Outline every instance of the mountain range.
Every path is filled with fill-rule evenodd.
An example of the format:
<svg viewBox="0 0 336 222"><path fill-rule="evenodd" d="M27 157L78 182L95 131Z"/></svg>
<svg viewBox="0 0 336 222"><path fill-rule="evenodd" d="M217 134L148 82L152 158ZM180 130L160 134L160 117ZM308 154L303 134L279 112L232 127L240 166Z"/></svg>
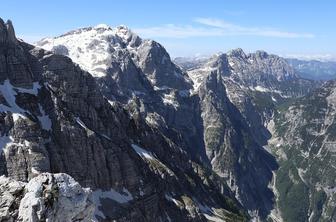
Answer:
<svg viewBox="0 0 336 222"><path fill-rule="evenodd" d="M334 90L334 81L322 82L307 78L296 65L287 59L261 51L245 54L242 48L200 59L177 58L173 60L160 43L142 38L125 26L113 28L106 25L101 25L74 30L57 37L42 39L33 46L16 38L12 23L0 21L0 145L2 149L0 159L0 218L5 221L249 221L335 221L335 151L332 144L336 133L333 129L335 107Z"/></svg>
<svg viewBox="0 0 336 222"><path fill-rule="evenodd" d="M316 80L330 80L335 79L336 75L336 62L334 61L327 61L307 60L309 61L295 59L291 58L293 59L287 59L288 63L297 71L297 73L303 77Z"/></svg>

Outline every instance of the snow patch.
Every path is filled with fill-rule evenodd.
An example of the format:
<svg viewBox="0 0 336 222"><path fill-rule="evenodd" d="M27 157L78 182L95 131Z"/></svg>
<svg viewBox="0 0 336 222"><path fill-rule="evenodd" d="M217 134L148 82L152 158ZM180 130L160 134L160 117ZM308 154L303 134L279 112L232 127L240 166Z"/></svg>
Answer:
<svg viewBox="0 0 336 222"><path fill-rule="evenodd" d="M26 119L25 118L27 117L19 113L12 113L12 117L14 122L15 122L20 118Z"/></svg>
<svg viewBox="0 0 336 222"><path fill-rule="evenodd" d="M20 118L27 118L25 113L31 113L28 111L23 109L17 105L16 101L16 97L18 93L18 92L31 94L37 96L38 92L38 91L41 87L41 86L38 82L34 82L33 85L32 89L28 89L19 87L15 87L11 84L9 80L8 79L4 81L4 82L0 87L0 92L2 96L3 96L7 103L7 105L3 104L0 104L0 112L11 112L12 114L13 121L15 122ZM45 118L47 117L42 116L42 120L46 123L45 127L48 124L46 119Z"/></svg>
<svg viewBox="0 0 336 222"><path fill-rule="evenodd" d="M179 201L178 201L171 196L172 195L166 194L165 193L165 198L169 201L174 203L175 205L179 207L180 206Z"/></svg>
<svg viewBox="0 0 336 222"><path fill-rule="evenodd" d="M193 93L197 92L203 81L209 73L217 69L209 66L207 66L199 69L192 70L188 72L187 73L191 80L192 80L193 84L193 89L192 93Z"/></svg>
<svg viewBox="0 0 336 222"><path fill-rule="evenodd" d="M122 204L128 203L128 202L133 200L133 197L131 193L125 188L120 192L118 192L112 188L111 189L107 191L102 191L101 189L95 190L97 191L92 192L91 198L93 203L95 203L95 207L96 205L94 216L95 216L94 221L99 221L97 217L102 217L100 218L106 219L106 217L103 212L99 209L100 207L101 209L102 205L101 199L110 199Z"/></svg>
<svg viewBox="0 0 336 222"><path fill-rule="evenodd" d="M164 104L168 105L172 105L175 109L179 107L179 105L177 101L175 101L175 99L174 95L168 94L163 94L162 100Z"/></svg>
<svg viewBox="0 0 336 222"><path fill-rule="evenodd" d="M38 103L40 112L42 115L37 117L39 120L41 124L42 128L43 129L48 131L51 130L52 123L50 117L49 119L49 115L46 115L44 110L40 104L39 105Z"/></svg>
<svg viewBox="0 0 336 222"><path fill-rule="evenodd" d="M19 107L16 103L16 98L17 92L13 89L15 89L9 81L10 80L5 80L3 84L1 85L0 86L0 90L1 94L5 99L7 103L10 106L3 105L5 104L0 104L0 112L6 112L8 111L13 113L24 114L26 111Z"/></svg>
<svg viewBox="0 0 336 222"><path fill-rule="evenodd" d="M223 222L224 220L222 218L215 216L204 213L203 214L206 218L208 221L213 222Z"/></svg>
<svg viewBox="0 0 336 222"><path fill-rule="evenodd" d="M35 174L40 174L40 170L39 172L36 168L32 167L31 170L32 173Z"/></svg>
<svg viewBox="0 0 336 222"><path fill-rule="evenodd" d="M116 104L116 102L111 100L108 100L108 102L111 106L115 106Z"/></svg>
<svg viewBox="0 0 336 222"><path fill-rule="evenodd" d="M148 151L142 148L135 144L130 145L132 146L132 147L137 153L140 157L153 160L154 159L156 159L151 152Z"/></svg>
<svg viewBox="0 0 336 222"><path fill-rule="evenodd" d="M160 175L163 179L164 178L166 173L171 176L176 176L173 171L158 159L150 152L142 148L135 144L131 144L132 147L139 156L148 163L150 167L155 169L154 171L155 173Z"/></svg>
<svg viewBox="0 0 336 222"><path fill-rule="evenodd" d="M38 90L41 89L41 85L37 82L35 82L33 83L33 87L32 89L28 89L19 87L15 87L15 89L16 89L21 93L26 93L31 94L37 96L38 94Z"/></svg>
<svg viewBox="0 0 336 222"><path fill-rule="evenodd" d="M156 91L160 91L172 89L170 87L166 86L159 87L155 86L154 87L155 92Z"/></svg>
<svg viewBox="0 0 336 222"><path fill-rule="evenodd" d="M105 134L99 134L106 139L111 141L111 138Z"/></svg>
<svg viewBox="0 0 336 222"><path fill-rule="evenodd" d="M76 117L75 120L82 128L86 131L87 135L91 135L95 133L94 131L88 128L82 120L78 117Z"/></svg>
<svg viewBox="0 0 336 222"><path fill-rule="evenodd" d="M64 48L59 53L69 57L83 69L89 72L93 76L98 78L106 76L108 70L111 66L114 54L114 52L129 49L130 52L134 51L132 46L129 41L138 37L127 28L121 26L116 28L112 28L105 24L100 24L92 28L85 28L76 30L55 38L46 38L37 43L38 46L50 51L57 51L58 48Z"/></svg>
<svg viewBox="0 0 336 222"><path fill-rule="evenodd" d="M261 86L258 86L254 87L255 90L261 92L267 92L271 91L267 88Z"/></svg>
<svg viewBox="0 0 336 222"><path fill-rule="evenodd" d="M194 197L193 196L193 201L195 202L202 213L209 221L217 222L221 222L225 221L223 217L217 213L216 212L217 209L215 208L202 203L199 201Z"/></svg>

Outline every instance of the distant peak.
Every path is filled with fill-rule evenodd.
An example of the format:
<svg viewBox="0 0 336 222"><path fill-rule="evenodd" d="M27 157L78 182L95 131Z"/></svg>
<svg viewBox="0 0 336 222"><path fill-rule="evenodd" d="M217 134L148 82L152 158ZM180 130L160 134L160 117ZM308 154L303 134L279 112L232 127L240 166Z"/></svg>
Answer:
<svg viewBox="0 0 336 222"><path fill-rule="evenodd" d="M11 20L8 20L6 24L7 25L8 39L11 41L16 41L15 31Z"/></svg>
<svg viewBox="0 0 336 222"><path fill-rule="evenodd" d="M130 29L125 25L120 25L116 27L118 30L125 30L130 31Z"/></svg>
<svg viewBox="0 0 336 222"><path fill-rule="evenodd" d="M115 29L118 34L121 34L127 36L137 35L131 31L131 29L124 25L119 25L121 26L117 26Z"/></svg>
<svg viewBox="0 0 336 222"><path fill-rule="evenodd" d="M240 57L245 58L246 56L245 52L240 48L235 48L237 49L233 49L228 52L228 55L231 56Z"/></svg>
<svg viewBox="0 0 336 222"><path fill-rule="evenodd" d="M134 46L138 46L140 45L142 40L141 39L138 35L131 30L131 29L124 25L119 25L121 26L117 26L115 29L117 35L127 41L132 47Z"/></svg>
<svg viewBox="0 0 336 222"><path fill-rule="evenodd" d="M227 55L224 53L221 52L217 53L211 56L208 60L208 61L213 62L219 61L224 59L225 60L227 59Z"/></svg>
<svg viewBox="0 0 336 222"><path fill-rule="evenodd" d="M257 50L255 53L258 57L263 58L269 57L268 56L269 54L265 51L261 50Z"/></svg>
<svg viewBox="0 0 336 222"><path fill-rule="evenodd" d="M226 54L222 52L219 52L215 54L216 57L221 58L226 57Z"/></svg>

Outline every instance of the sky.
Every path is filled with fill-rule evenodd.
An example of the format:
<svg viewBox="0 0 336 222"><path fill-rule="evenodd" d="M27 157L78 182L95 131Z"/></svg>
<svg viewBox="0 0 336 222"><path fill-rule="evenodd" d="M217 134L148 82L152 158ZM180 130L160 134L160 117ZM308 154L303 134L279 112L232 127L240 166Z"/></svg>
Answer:
<svg viewBox="0 0 336 222"><path fill-rule="evenodd" d="M238 47L247 52L252 52L256 50L264 50L268 52L284 56L336 59L336 1L330 0L317 1L309 0L257 0L253 1L241 0L230 1L222 0L208 0L204 1L198 0L168 0L164 1L134 0L97 0L93 1L65 0L50 1L34 0L27 1L11 0L0 3L0 17L4 20L11 19L14 25L17 36L31 43L40 39L59 35L71 30L83 27L94 26L98 24L107 24L113 27L120 25L126 25L143 38L153 39L162 44L173 57L184 56L209 55L219 52L224 52Z"/></svg>

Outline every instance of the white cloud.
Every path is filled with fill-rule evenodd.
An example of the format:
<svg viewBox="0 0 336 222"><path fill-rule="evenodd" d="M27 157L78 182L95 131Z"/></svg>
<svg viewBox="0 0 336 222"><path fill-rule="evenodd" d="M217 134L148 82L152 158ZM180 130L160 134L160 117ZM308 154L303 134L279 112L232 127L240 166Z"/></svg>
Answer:
<svg viewBox="0 0 336 222"><path fill-rule="evenodd" d="M237 35L263 36L268 37L290 38L312 38L316 37L313 34L309 33L298 33L292 32L282 31L272 28L251 27L247 27L233 24L223 20L211 18L195 18L194 21L203 25L209 26L212 27L220 28L227 31L228 32Z"/></svg>
<svg viewBox="0 0 336 222"><path fill-rule="evenodd" d="M210 18L195 18L193 21L199 24L197 25L180 25L168 24L159 26L142 28L138 28L134 29L134 31L145 37L153 38L154 37L182 38L196 37L213 36L259 36L266 37L289 38L314 38L315 36L310 33L299 33L283 31L271 28L249 27L242 26L238 25L222 20Z"/></svg>

